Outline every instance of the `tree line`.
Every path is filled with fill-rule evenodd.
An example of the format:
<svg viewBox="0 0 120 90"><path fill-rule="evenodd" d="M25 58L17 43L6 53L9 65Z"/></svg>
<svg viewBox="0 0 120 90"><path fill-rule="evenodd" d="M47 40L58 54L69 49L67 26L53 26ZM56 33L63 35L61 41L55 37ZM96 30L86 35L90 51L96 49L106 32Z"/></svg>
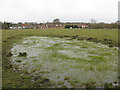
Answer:
<svg viewBox="0 0 120 90"><path fill-rule="evenodd" d="M119 26L118 23L110 23L112 24L104 23L88 23L88 28L91 29L113 29L120 28L120 24ZM3 22L2 25L2 29L10 29L10 27L13 27L11 26L15 24L8 22ZM79 25L65 25L64 29L65 28L71 28L69 27L74 28L82 28L77 26ZM34 23L33 22L33 24L34 24ZM16 25L17 25L17 24L16 23Z"/></svg>
<svg viewBox="0 0 120 90"><path fill-rule="evenodd" d="M2 29L10 29L10 28L12 25L12 23L7 22L3 22L5 23L2 23Z"/></svg>
<svg viewBox="0 0 120 90"><path fill-rule="evenodd" d="M89 26L90 29L114 29L118 28L118 24L116 23L106 24L108 23L90 23Z"/></svg>
<svg viewBox="0 0 120 90"><path fill-rule="evenodd" d="M89 29L117 29L118 28L118 24L116 23L106 24L108 23L89 23L88 26ZM65 28L80 28L82 27L78 27L77 25L65 25ZM120 25L119 26L120 28Z"/></svg>

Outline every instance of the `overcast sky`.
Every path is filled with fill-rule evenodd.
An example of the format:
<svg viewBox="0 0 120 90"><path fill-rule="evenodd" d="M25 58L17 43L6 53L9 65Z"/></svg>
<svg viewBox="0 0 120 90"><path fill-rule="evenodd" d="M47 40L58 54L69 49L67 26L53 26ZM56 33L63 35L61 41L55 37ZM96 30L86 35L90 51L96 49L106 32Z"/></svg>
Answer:
<svg viewBox="0 0 120 90"><path fill-rule="evenodd" d="M69 21L86 22L90 22L91 19L95 19L96 20L99 22L114 22L118 20L118 3L120 0L0 0L0 21L19 22L42 22L53 21L53 19L58 18L63 22Z"/></svg>

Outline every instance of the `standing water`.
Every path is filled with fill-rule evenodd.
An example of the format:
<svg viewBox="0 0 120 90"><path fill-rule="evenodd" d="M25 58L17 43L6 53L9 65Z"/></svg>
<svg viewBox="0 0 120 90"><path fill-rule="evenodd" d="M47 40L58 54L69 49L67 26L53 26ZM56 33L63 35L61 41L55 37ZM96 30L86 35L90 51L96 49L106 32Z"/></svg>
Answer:
<svg viewBox="0 0 120 90"><path fill-rule="evenodd" d="M84 87L85 84L90 83L96 83L96 87L101 87L106 83L110 82L111 83L118 81L118 49L115 47L111 48L105 45L99 44L101 43L96 43L84 41L72 40L67 40L66 38L48 37L43 37L31 36L33 37L28 37L23 39L17 43L14 44L12 50L11 48L11 53L13 54L11 63L13 64L14 69L19 69L19 70L27 72L29 76L39 76L43 78L48 78L49 82L54 83L54 85L58 87L62 87L63 85L70 88L73 87ZM32 79L30 80L34 81L36 80Z"/></svg>

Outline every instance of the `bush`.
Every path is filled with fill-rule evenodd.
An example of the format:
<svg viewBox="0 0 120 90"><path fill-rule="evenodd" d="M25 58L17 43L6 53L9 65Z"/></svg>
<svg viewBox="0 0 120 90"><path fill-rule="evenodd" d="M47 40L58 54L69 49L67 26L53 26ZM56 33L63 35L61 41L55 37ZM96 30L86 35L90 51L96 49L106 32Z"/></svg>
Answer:
<svg viewBox="0 0 120 90"><path fill-rule="evenodd" d="M76 25L65 25L65 28L70 28L70 27L74 28L78 28L78 26Z"/></svg>

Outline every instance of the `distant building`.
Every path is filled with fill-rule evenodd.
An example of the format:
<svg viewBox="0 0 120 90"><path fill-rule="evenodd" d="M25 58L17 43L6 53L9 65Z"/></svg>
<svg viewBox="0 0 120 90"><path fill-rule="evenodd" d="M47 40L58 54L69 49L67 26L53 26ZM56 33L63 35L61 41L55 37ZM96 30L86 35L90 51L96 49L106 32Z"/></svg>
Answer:
<svg viewBox="0 0 120 90"><path fill-rule="evenodd" d="M64 28L64 23L59 23L47 22L46 24L45 22L46 28Z"/></svg>
<svg viewBox="0 0 120 90"><path fill-rule="evenodd" d="M65 28L65 25L75 25L79 27L77 28L88 28L88 26L89 28L88 23L76 22L68 22L64 23L59 21L61 20L57 19L54 19L53 22L49 22L45 23L47 29L48 28Z"/></svg>
<svg viewBox="0 0 120 90"><path fill-rule="evenodd" d="M67 23L59 22L61 21L57 18L58 19L54 19L53 22L41 23L40 24L33 22L27 23L29 22L22 23L20 22L16 24L11 24L13 25L9 28L12 29L42 29L49 28L53 29L60 28L65 28L66 25L75 25L79 28L88 28L88 23L76 22L65 22ZM73 28L74 28L74 27L73 26Z"/></svg>

